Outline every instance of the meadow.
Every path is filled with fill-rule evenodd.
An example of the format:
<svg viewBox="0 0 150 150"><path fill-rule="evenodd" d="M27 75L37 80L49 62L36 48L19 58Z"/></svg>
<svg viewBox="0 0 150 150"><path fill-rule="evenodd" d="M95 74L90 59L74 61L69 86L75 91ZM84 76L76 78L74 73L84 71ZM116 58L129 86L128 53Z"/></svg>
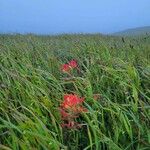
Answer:
<svg viewBox="0 0 150 150"><path fill-rule="evenodd" d="M39 36L30 34L26 35L0 35L0 150L150 150L150 36L132 37L124 37L106 36L98 34L93 35L87 34L60 35L50 36ZM79 112L74 113L71 108L67 106L62 108L65 112L62 117L61 107L66 94L76 95L83 100L80 104L80 106L75 110ZM68 64L71 60L75 60L78 66L65 72L62 68L63 64Z"/></svg>

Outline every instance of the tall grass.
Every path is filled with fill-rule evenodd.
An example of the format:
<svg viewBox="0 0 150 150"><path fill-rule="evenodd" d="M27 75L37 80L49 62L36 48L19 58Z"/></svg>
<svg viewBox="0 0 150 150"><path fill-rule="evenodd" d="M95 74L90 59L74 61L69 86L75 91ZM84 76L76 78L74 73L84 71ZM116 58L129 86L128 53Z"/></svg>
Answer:
<svg viewBox="0 0 150 150"><path fill-rule="evenodd" d="M70 35L50 36L20 35L1 35L0 38L0 149L5 150L32 150L36 149L51 150L129 150L150 150L150 38L129 38L113 37L97 35ZM81 114L82 115L76 120L84 125L79 129L66 129L61 127L61 117L58 109L65 93L75 93L85 98L84 106L88 109L88 112ZM76 59L81 70L80 74L74 73L74 79L65 80L66 76L60 70L60 66L72 59ZM94 94L100 94L100 98L96 101L93 97Z"/></svg>

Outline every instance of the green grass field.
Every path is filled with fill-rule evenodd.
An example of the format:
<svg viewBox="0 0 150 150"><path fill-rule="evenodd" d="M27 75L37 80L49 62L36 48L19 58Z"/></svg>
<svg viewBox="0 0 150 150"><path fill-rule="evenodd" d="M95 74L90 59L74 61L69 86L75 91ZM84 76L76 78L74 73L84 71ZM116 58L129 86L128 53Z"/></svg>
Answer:
<svg viewBox="0 0 150 150"><path fill-rule="evenodd" d="M150 150L150 37L130 37L126 38L109 36L103 36L98 34L92 35L70 35L48 36L24 35L0 35L0 150ZM60 103L62 102L64 94L73 93L85 98L83 105L88 111L82 113L76 118L76 122L82 124L82 128L61 128L62 121L59 109ZM74 70L71 77L61 71L59 66L73 59L77 60L80 72ZM100 95L96 101L93 97L96 94Z"/></svg>

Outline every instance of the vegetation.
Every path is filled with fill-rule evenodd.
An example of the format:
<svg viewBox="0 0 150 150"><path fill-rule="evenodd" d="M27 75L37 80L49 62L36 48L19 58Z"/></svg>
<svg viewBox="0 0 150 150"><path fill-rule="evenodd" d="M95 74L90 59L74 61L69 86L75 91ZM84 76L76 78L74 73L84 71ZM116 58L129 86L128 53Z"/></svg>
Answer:
<svg viewBox="0 0 150 150"><path fill-rule="evenodd" d="M5 150L80 150L150 150L150 57L150 38L139 37L133 38L127 38L108 36L103 36L98 34L92 35L70 35L48 36L24 35L1 35L0 38L0 149ZM82 112L74 119L82 126L73 128L61 127L62 121L59 109L65 94L75 94L85 99L81 106L87 110ZM79 70L71 70L71 75L63 72L60 67L71 60L76 60Z"/></svg>

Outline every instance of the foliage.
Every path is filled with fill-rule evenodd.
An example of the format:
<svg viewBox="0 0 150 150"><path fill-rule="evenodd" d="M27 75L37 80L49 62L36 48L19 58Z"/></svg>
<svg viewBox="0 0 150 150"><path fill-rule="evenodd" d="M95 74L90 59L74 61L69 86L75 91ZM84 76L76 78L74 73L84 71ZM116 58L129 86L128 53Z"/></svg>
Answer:
<svg viewBox="0 0 150 150"><path fill-rule="evenodd" d="M108 36L103 36L98 34L94 35L78 35L73 35L46 36L26 35L1 35L0 38L0 149L9 150L27 150L40 149L49 150L107 150L146 150L150 149L150 68L150 38L139 37L127 38ZM82 126L81 128L69 129L61 127L61 115L59 109L61 102L62 104L63 96L68 93L77 94L84 98L84 106L88 111L82 114L76 119ZM72 70L74 75L68 78L68 74L63 73L60 69L62 64L67 63L74 58L78 63L80 70Z"/></svg>

